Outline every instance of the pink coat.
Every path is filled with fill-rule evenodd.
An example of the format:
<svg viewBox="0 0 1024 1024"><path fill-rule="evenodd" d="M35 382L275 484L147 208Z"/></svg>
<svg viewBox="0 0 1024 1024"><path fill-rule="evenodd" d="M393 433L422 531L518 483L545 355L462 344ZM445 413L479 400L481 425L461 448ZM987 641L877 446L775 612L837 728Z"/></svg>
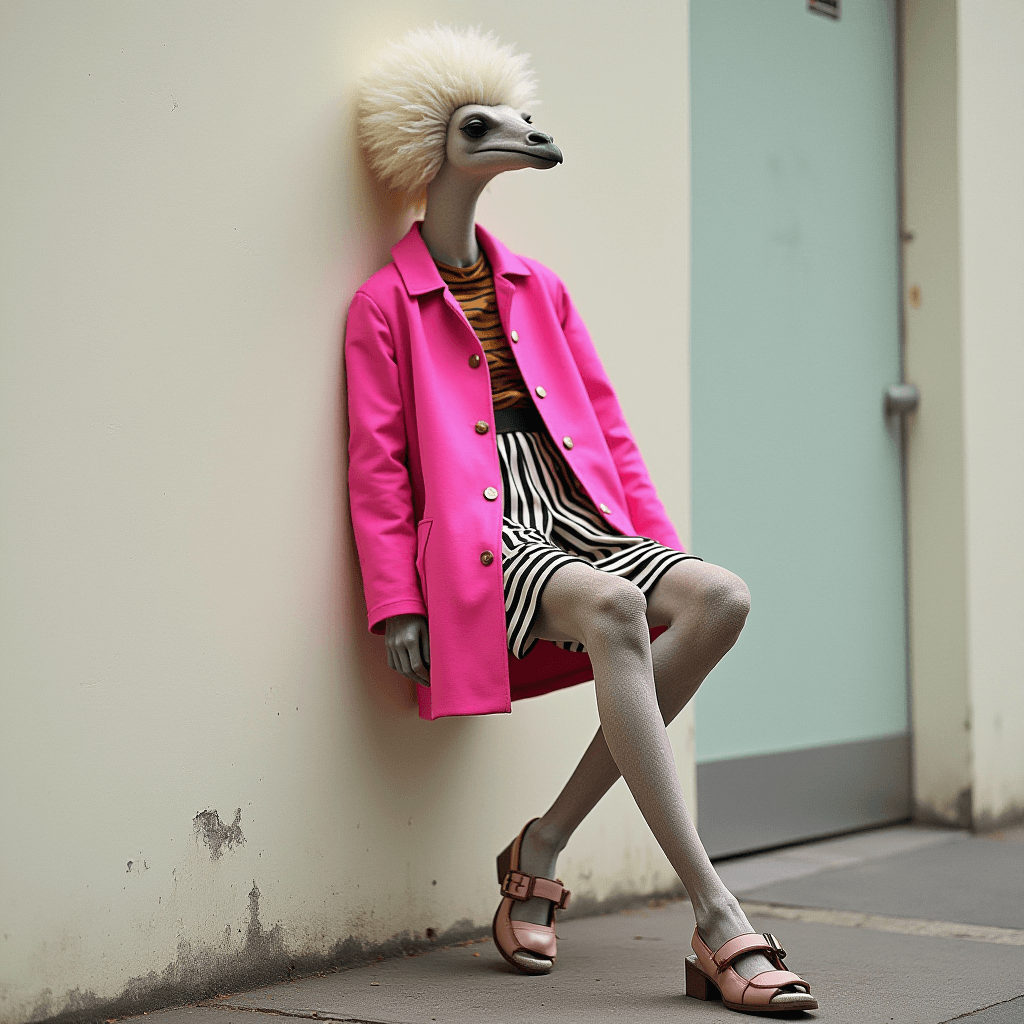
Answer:
<svg viewBox="0 0 1024 1024"><path fill-rule="evenodd" d="M370 630L380 634L389 615L418 612L429 617L431 687L417 686L421 718L510 712L511 701L592 679L589 659L541 641L524 660L508 654L501 568L502 502L485 498L486 488L501 488L489 377L480 342L437 270L416 224L392 250L393 262L374 274L355 294L348 313L346 337L349 425L349 482L352 520L360 559ZM541 263L514 255L479 226L476 235L493 269L500 317L507 335L519 337L512 349L539 411L554 439L570 435L575 443L565 457L595 504L607 508L606 520L623 533L648 537L681 549L585 327L561 281ZM474 427L482 419L493 427L481 436Z"/></svg>

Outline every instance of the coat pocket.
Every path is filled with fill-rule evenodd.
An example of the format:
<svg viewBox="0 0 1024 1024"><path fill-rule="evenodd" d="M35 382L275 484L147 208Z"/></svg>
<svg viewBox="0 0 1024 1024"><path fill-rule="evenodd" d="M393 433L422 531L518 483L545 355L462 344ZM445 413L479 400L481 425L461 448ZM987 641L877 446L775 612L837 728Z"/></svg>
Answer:
<svg viewBox="0 0 1024 1024"><path fill-rule="evenodd" d="M425 567L425 559L426 549L432 525L433 519L422 519L417 526L417 543L416 568L419 578L420 586L424 604L428 604L428 594Z"/></svg>

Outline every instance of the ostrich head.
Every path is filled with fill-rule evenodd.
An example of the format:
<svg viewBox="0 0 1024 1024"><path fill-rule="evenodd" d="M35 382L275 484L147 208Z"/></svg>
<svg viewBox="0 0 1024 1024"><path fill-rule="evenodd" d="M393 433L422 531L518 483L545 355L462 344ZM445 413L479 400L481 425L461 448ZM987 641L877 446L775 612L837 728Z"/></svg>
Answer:
<svg viewBox="0 0 1024 1024"><path fill-rule="evenodd" d="M528 67L528 55L514 53L511 45L500 45L494 36L472 28L462 31L436 25L431 29L414 30L385 48L363 81L359 113L359 135L372 168L384 184L419 203L433 184L476 194L499 172L529 167L547 169L562 161L562 155L549 136L534 129L528 107L534 96L535 80Z"/></svg>
<svg viewBox="0 0 1024 1024"><path fill-rule="evenodd" d="M451 169L450 173L486 181L502 171L531 167L548 169L562 162L562 154L551 137L536 130L532 125L532 117L529 112L504 105L490 106L474 103L457 108L449 121L446 137L446 160Z"/></svg>

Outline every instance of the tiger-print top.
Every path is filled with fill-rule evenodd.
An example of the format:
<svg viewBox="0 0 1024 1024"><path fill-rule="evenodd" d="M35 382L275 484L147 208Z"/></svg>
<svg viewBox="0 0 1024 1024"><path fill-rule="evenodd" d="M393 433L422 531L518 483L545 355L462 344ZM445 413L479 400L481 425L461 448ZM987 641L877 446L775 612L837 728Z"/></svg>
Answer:
<svg viewBox="0 0 1024 1024"><path fill-rule="evenodd" d="M531 407L532 401L500 321L492 272L485 255L482 250L479 258L471 267L457 268L435 261L440 275L458 302L478 337L485 353L490 376L493 406L494 410Z"/></svg>

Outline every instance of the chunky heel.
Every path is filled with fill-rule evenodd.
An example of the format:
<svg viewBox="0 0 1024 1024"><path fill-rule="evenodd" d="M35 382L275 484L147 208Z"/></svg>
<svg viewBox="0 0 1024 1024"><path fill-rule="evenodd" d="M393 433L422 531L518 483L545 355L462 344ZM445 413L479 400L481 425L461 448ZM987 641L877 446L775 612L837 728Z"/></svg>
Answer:
<svg viewBox="0 0 1024 1024"><path fill-rule="evenodd" d="M717 988L698 967L698 961L696 956L692 955L685 958L685 995L702 1000L716 1000L720 998L720 994Z"/></svg>

